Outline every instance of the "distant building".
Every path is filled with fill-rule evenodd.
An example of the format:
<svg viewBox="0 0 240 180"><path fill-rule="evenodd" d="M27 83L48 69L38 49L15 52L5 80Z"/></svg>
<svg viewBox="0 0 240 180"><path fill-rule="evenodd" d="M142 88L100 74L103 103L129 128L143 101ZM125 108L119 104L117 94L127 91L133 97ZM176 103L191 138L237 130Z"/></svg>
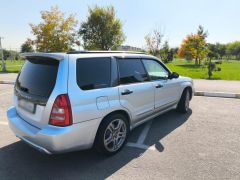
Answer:
<svg viewBox="0 0 240 180"><path fill-rule="evenodd" d="M122 45L118 47L117 50L122 51L142 51L144 50L140 48L127 45Z"/></svg>

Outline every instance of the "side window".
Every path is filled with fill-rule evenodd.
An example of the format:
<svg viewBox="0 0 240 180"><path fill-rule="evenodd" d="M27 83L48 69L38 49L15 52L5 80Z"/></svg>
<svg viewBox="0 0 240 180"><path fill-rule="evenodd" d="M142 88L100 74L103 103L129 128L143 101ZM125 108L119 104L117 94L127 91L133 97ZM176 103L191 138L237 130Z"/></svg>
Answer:
<svg viewBox="0 0 240 180"><path fill-rule="evenodd" d="M142 61L144 62L143 63L146 69L151 80L166 79L168 78L169 72L159 63L154 60L146 59Z"/></svg>
<svg viewBox="0 0 240 180"><path fill-rule="evenodd" d="M127 84L132 83L143 82L148 80L148 77L143 65L143 64L140 59L119 59L118 62L119 70L120 80L120 84Z"/></svg>
<svg viewBox="0 0 240 180"><path fill-rule="evenodd" d="M79 87L83 90L87 90L103 88L110 87L110 83L111 77L110 78L111 68L111 63L110 58L87 58L85 59L78 59L77 62L77 83Z"/></svg>

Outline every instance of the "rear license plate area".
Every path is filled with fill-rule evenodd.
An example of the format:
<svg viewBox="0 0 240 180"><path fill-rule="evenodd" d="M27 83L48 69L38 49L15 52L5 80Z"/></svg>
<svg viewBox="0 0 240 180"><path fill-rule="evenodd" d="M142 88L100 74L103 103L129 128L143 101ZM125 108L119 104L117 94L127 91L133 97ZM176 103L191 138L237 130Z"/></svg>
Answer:
<svg viewBox="0 0 240 180"><path fill-rule="evenodd" d="M28 112L33 113L35 113L36 108L36 104L33 103L21 98L19 98L18 101L18 106L22 109L23 109Z"/></svg>

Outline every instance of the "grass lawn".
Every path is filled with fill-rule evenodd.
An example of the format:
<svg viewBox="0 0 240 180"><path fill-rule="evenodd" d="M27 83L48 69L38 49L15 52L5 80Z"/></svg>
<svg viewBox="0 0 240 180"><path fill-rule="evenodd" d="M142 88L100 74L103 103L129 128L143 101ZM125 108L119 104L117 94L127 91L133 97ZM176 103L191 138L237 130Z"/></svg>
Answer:
<svg viewBox="0 0 240 180"><path fill-rule="evenodd" d="M17 73L19 72L21 68L24 63L24 60L20 60L16 61L17 60L10 61L12 60L6 60L6 62L7 72L12 73ZM2 70L2 64L0 61L0 66Z"/></svg>
<svg viewBox="0 0 240 180"><path fill-rule="evenodd" d="M207 69L206 67L200 66L196 66L195 67L194 62L189 62L185 60L176 59L172 62L166 64L171 70L178 73L183 76L186 76L197 79L206 79L208 78ZM240 80L240 61L222 61L222 64L216 66L222 69L220 72L216 71L213 72L213 76L212 77L213 79L232 80ZM8 60L6 61L7 67L7 72L19 72L20 69L24 62L23 60L15 61Z"/></svg>
<svg viewBox="0 0 240 180"><path fill-rule="evenodd" d="M208 71L206 67L200 66L196 66L195 67L194 62L190 62L183 60L181 60L177 59L170 63L165 64L173 71L178 73L183 76L186 76L197 79L207 79L208 77ZM213 71L213 74L212 79L231 80L240 80L240 61L223 61L221 62L223 63L216 66L221 68L221 71Z"/></svg>

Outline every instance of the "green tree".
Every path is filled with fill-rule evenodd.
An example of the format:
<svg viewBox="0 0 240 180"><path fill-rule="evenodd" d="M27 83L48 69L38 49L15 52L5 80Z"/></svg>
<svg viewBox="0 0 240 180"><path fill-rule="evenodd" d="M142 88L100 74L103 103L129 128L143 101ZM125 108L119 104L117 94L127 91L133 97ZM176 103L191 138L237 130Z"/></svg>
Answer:
<svg viewBox="0 0 240 180"><path fill-rule="evenodd" d="M3 49L3 54L4 60L15 60L19 59L19 52L13 50L9 50Z"/></svg>
<svg viewBox="0 0 240 180"><path fill-rule="evenodd" d="M119 18L116 17L116 13L113 6L105 7L100 7L96 6L93 8L89 8L89 14L86 21L82 23L80 28L79 31L79 35L82 37L83 41L83 46L85 49L102 50L116 49L118 47L124 42L125 38L125 36L122 30L122 24Z"/></svg>
<svg viewBox="0 0 240 180"><path fill-rule="evenodd" d="M21 45L21 53L28 52L33 52L34 51L33 47L33 43L32 40L28 39Z"/></svg>
<svg viewBox="0 0 240 180"><path fill-rule="evenodd" d="M170 49L169 46L168 41L165 41L161 49L160 50L160 56L162 61L166 63L167 63L169 59L168 60L169 56Z"/></svg>
<svg viewBox="0 0 240 180"><path fill-rule="evenodd" d="M216 50L219 55L220 59L224 58L222 57L226 55L226 45L224 44L216 43Z"/></svg>
<svg viewBox="0 0 240 180"><path fill-rule="evenodd" d="M6 60L11 57L11 52L9 50L3 49L3 56L4 60Z"/></svg>
<svg viewBox="0 0 240 180"><path fill-rule="evenodd" d="M225 56L226 54L226 45L218 43L214 44L208 43L208 50L209 48L208 58L215 59L222 59L224 55Z"/></svg>
<svg viewBox="0 0 240 180"><path fill-rule="evenodd" d="M196 34L191 34L186 37L183 41L179 49L178 53L179 57L182 57L188 59L194 59L196 65L200 65L201 60L205 58L207 56L208 52L208 47L206 42L207 32L205 31L204 30L202 26L199 26L199 27Z"/></svg>
<svg viewBox="0 0 240 180"><path fill-rule="evenodd" d="M173 48L169 48L171 49L169 50L167 60L168 58L168 62L173 61L175 53Z"/></svg>
<svg viewBox="0 0 240 180"><path fill-rule="evenodd" d="M197 32L197 33L202 39L206 39L208 35L208 32L204 30L203 26L199 25Z"/></svg>
<svg viewBox="0 0 240 180"><path fill-rule="evenodd" d="M211 59L209 59L209 61L207 62L208 76L208 77L210 80L213 74L213 71L221 71L221 68L216 66L217 64L217 62L211 62Z"/></svg>
<svg viewBox="0 0 240 180"><path fill-rule="evenodd" d="M237 60L240 60L240 45L238 46L236 46L233 51L233 55L235 55Z"/></svg>
<svg viewBox="0 0 240 180"><path fill-rule="evenodd" d="M219 53L218 52L215 44L208 43L208 49L209 51L207 55L208 59L212 60L213 59L218 59L219 57Z"/></svg>
<svg viewBox="0 0 240 180"><path fill-rule="evenodd" d="M235 41L227 44L227 48L226 53L227 51L228 58L232 56L234 56L236 60L240 60L240 41Z"/></svg>
<svg viewBox="0 0 240 180"><path fill-rule="evenodd" d="M61 11L59 9L56 5L55 7L52 7L50 11L42 11L41 13L41 17L43 21L37 25L31 24L29 25L31 26L33 35L35 35L36 39L34 41L36 48L37 51L50 52L61 52L68 51L76 41L77 32L74 29L77 24L77 22L74 15L71 15L65 18L65 14Z"/></svg>

